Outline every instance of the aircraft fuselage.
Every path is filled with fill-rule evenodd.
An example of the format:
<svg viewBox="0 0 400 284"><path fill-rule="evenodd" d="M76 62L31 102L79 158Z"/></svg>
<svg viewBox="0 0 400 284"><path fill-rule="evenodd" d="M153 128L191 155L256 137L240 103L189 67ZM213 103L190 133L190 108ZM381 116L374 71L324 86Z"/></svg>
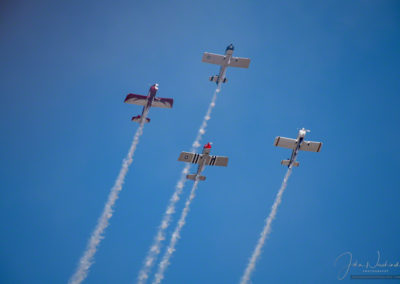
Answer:
<svg viewBox="0 0 400 284"><path fill-rule="evenodd" d="M158 90L158 84L155 84L150 87L147 97L147 103L143 108L142 112L141 119L142 120L146 119L148 113L151 106L153 102L155 97Z"/></svg>
<svg viewBox="0 0 400 284"><path fill-rule="evenodd" d="M296 147L297 148L293 149L292 153L288 167L290 168L296 160L299 150L301 145L304 140L305 135L307 130L303 129L299 130L299 132L298 136L296 140Z"/></svg>
<svg viewBox="0 0 400 284"><path fill-rule="evenodd" d="M223 65L221 65L220 70L218 77L218 79L216 82L217 85L225 80L226 72L228 66L231 60L233 53L234 48L232 44L226 48L225 54L224 61Z"/></svg>
<svg viewBox="0 0 400 284"><path fill-rule="evenodd" d="M203 148L202 154L204 155L203 158L198 166L197 173L196 172L196 177L201 175L201 174L205 167L206 159L207 161L207 155L208 157L210 153L210 149L208 148Z"/></svg>

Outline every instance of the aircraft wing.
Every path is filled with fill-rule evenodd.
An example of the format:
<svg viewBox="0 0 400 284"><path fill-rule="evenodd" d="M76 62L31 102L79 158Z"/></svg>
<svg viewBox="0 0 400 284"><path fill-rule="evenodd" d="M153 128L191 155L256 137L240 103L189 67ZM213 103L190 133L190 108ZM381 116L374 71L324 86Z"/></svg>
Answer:
<svg viewBox="0 0 400 284"><path fill-rule="evenodd" d="M296 139L287 138L278 136L278 137L275 138L274 145L280 147L291 149L295 149L296 147Z"/></svg>
<svg viewBox="0 0 400 284"><path fill-rule="evenodd" d="M315 152L319 152L320 151L322 146L322 142L305 141L304 140L300 146L300 150L307 151Z"/></svg>
<svg viewBox="0 0 400 284"><path fill-rule="evenodd" d="M193 153L187 152L181 152L180 157L179 155L178 161L181 161L195 164L199 164L202 159L204 159L204 155L202 154Z"/></svg>
<svg viewBox="0 0 400 284"><path fill-rule="evenodd" d="M152 107L168 108L172 108L173 104L173 99L169 98L165 98L155 97L152 103Z"/></svg>
<svg viewBox="0 0 400 284"><path fill-rule="evenodd" d="M214 166L224 166L226 167L228 163L228 157L220 156L208 156L205 164L207 165Z"/></svg>
<svg viewBox="0 0 400 284"><path fill-rule="evenodd" d="M235 67L244 68L248 68L250 63L250 59L248 58L232 57L228 66Z"/></svg>
<svg viewBox="0 0 400 284"><path fill-rule="evenodd" d="M222 65L225 63L225 56L223 55L216 54L205 52L203 55L202 62L213 64Z"/></svg>
<svg viewBox="0 0 400 284"><path fill-rule="evenodd" d="M124 102L127 103L139 105L144 106L147 104L147 96L140 95L134 94L128 94Z"/></svg>

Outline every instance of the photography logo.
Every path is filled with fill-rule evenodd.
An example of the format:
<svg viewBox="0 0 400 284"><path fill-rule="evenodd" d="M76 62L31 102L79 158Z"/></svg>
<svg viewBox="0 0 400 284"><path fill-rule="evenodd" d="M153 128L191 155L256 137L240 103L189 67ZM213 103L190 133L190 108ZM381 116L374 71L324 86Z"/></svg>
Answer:
<svg viewBox="0 0 400 284"><path fill-rule="evenodd" d="M382 258L380 251L377 251L376 256L367 260L362 260L354 258L351 252L348 251L341 254L337 257L335 261L335 265L338 269L337 279L342 280L348 277L351 279L400 279L400 259L390 260Z"/></svg>

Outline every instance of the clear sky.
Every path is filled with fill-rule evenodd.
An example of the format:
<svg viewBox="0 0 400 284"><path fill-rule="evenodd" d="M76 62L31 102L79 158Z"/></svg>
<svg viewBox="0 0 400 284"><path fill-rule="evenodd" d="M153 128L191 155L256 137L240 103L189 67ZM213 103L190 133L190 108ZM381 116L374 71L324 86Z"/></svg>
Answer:
<svg viewBox="0 0 400 284"><path fill-rule="evenodd" d="M74 271L105 203L137 126L129 118L141 112L141 107L122 103L127 93L146 94L151 83L159 83L159 96L175 98L174 109L150 109L151 124L146 125L114 214L85 283L134 283L184 164L177 162L179 153L190 149L215 88L207 78L218 73L218 66L201 63L202 52L223 53L228 44L234 43L236 56L251 57L250 69L230 68L227 74L228 82L222 88L203 143L213 141L213 154L230 156L228 168L206 168L206 182L201 182L164 283L238 283L257 240L286 170L279 161L290 156L290 150L273 147L274 136L296 137L298 127L312 129L306 138L324 143L321 153L302 152L299 156L300 167L294 169L272 230L252 279L254 283L336 283L344 263L335 264L336 257L348 251L361 263L376 262L378 250L384 263L400 261L399 227L400 181L399 175L400 5L398 1L239 1L90 1L17 1L1 1L0 8L0 148L0 215L3 221L0 234L0 283L66 283ZM191 182L187 182L183 198L187 197ZM386 274L400 274L399 267ZM353 269L350 274L359 274L360 269ZM348 275L342 282L351 281Z"/></svg>

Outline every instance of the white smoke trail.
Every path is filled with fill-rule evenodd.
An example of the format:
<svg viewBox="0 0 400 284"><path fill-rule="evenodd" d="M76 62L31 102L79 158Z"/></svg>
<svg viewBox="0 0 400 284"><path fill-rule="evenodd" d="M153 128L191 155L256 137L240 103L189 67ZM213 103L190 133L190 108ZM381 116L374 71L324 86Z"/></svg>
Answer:
<svg viewBox="0 0 400 284"><path fill-rule="evenodd" d="M79 262L78 268L69 281L70 284L79 284L86 278L90 268L93 263L93 259L101 240L104 238L103 234L105 230L109 225L109 221L113 214L113 206L118 198L119 193L122 189L123 184L130 165L132 163L134 154L140 138L143 133L144 122L144 118L136 132L129 150L123 161L119 174L110 192L102 213L94 230L91 235L84 253Z"/></svg>
<svg viewBox="0 0 400 284"><path fill-rule="evenodd" d="M280 204L283 193L287 186L287 182L290 176L292 171L292 166L287 171L280 188L277 194L274 202L272 206L271 211L265 222L264 228L260 235L260 237L255 248L247 266L243 275L241 279L240 284L245 284L249 282L251 275L255 268L256 263L262 251L262 248L264 244L266 239L269 235L271 231L271 225L276 215L278 207Z"/></svg>
<svg viewBox="0 0 400 284"><path fill-rule="evenodd" d="M182 228L185 224L186 217L189 211L191 203L195 196L198 185L199 180L196 180L194 183L189 196L186 201L185 206L181 214L180 218L174 231L171 238L170 242L160 263L158 267L158 271L155 275L155 280L154 278L153 284L159 284L162 280L164 278L164 274L166 269L170 263L169 260L175 250L175 247L180 237L180 232Z"/></svg>
<svg viewBox="0 0 400 284"><path fill-rule="evenodd" d="M154 263L160 252L162 242L165 238L165 231L169 226L173 215L175 211L175 205L179 200L185 184L186 180L186 176L189 171L191 164L186 164L181 173L181 176L176 186L173 194L169 201L169 203L162 219L162 220L152 244L148 252L142 267L139 272L137 284L144 284L147 280L149 276L149 273ZM206 131L207 124L211 117L211 113L215 105L217 95L220 91L220 85L219 83L214 93L205 116L204 117L195 140L192 145L191 152L196 152L200 145L201 140Z"/></svg>

